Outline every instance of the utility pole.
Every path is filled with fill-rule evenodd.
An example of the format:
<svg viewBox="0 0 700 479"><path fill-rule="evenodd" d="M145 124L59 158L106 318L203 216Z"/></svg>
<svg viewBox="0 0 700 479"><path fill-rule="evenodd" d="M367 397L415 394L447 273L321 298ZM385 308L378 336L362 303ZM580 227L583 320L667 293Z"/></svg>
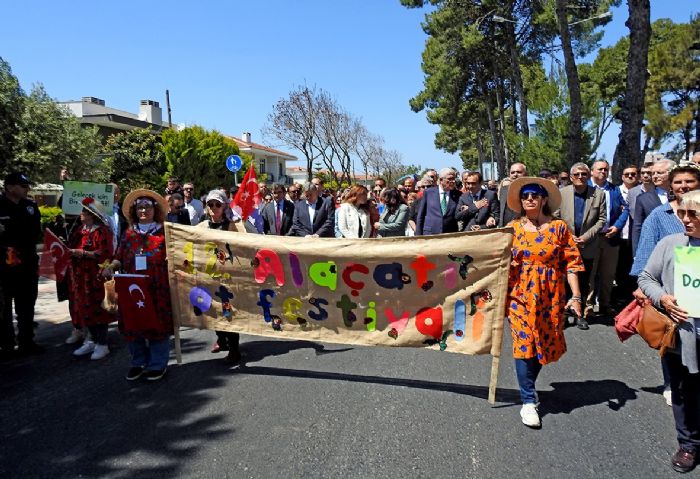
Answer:
<svg viewBox="0 0 700 479"><path fill-rule="evenodd" d="M172 129L171 107L170 104L169 91L170 90L166 89L166 101L168 118L169 128Z"/></svg>

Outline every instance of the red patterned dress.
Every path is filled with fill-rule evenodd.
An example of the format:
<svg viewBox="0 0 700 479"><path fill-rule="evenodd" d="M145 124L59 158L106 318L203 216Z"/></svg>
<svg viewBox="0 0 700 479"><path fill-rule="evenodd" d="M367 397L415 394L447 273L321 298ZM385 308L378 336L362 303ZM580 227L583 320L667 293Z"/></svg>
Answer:
<svg viewBox="0 0 700 479"><path fill-rule="evenodd" d="M153 340L164 340L173 334L173 324L172 311L165 244L165 238L163 226L159 225L155 230L148 232L143 232L136 230L133 225L126 230L116 254L116 258L121 264L122 272L129 274L145 274L149 276L148 292L153 301L158 317L159 328L147 330L128 330L119 314L119 328L126 340L132 341L138 338ZM145 254L148 269L136 271L135 257L140 254Z"/></svg>
<svg viewBox="0 0 700 479"><path fill-rule="evenodd" d="M84 226L75 228L69 240L69 248L98 253L96 258L72 257L68 271L69 283L69 309L72 322L75 328L88 327L103 324L108 324L115 320L114 316L106 312L101 306L104 296L104 280L101 276L99 265L112 257L113 252L112 235L108 227L96 224L90 227Z"/></svg>
<svg viewBox="0 0 700 479"><path fill-rule="evenodd" d="M513 355L515 359L526 359L537 357L541 365L556 361L567 351L563 330L565 318L565 290L567 273L583 271L583 262L570 230L564 221L552 220L547 228L537 231L525 231L522 221L513 221L514 234L512 250L512 260L509 277L508 313L513 341Z"/></svg>

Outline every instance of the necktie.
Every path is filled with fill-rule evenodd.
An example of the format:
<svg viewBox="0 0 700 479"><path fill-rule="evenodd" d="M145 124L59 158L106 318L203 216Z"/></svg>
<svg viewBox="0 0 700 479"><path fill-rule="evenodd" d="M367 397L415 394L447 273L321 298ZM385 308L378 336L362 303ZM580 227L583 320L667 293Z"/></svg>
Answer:
<svg viewBox="0 0 700 479"><path fill-rule="evenodd" d="M442 194L441 205L441 209L443 216L446 212L447 208L447 192L445 191L444 190Z"/></svg>
<svg viewBox="0 0 700 479"><path fill-rule="evenodd" d="M280 234L281 230L281 220L282 218L280 204L276 202L276 231L278 235Z"/></svg>

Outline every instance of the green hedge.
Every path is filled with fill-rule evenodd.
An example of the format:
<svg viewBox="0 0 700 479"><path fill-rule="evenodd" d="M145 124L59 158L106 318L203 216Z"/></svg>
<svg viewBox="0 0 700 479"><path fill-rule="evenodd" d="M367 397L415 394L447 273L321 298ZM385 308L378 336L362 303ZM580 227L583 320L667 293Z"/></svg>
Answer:
<svg viewBox="0 0 700 479"><path fill-rule="evenodd" d="M58 215L63 215L61 207L49 206L40 206L39 208L41 216L41 224L43 229L46 225L54 221L55 217Z"/></svg>

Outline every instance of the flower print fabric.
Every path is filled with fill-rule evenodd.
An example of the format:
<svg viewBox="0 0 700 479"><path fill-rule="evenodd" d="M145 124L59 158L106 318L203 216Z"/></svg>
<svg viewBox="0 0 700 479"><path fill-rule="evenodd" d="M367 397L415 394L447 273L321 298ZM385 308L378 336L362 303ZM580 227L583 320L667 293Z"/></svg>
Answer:
<svg viewBox="0 0 700 479"><path fill-rule="evenodd" d="M579 251L565 222L553 219L548 226L540 231L525 231L522 220L513 222L514 233L509 281L507 312L510 322L513 341L513 356L517 359L526 359L536 357L542 365L558 360L567 351L563 330L565 319L565 301L566 274L584 271L583 263Z"/></svg>

